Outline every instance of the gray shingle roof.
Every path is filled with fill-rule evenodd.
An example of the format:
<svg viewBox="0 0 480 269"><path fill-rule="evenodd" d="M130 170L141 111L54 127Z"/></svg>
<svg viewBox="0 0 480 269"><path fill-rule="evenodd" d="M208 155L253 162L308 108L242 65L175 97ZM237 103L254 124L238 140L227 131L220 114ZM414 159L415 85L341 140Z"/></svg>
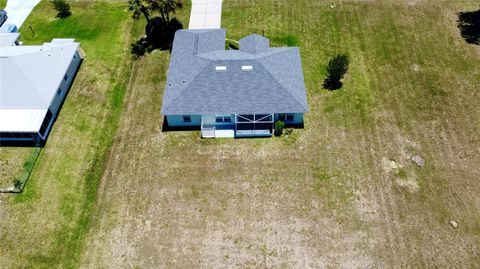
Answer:
<svg viewBox="0 0 480 269"><path fill-rule="evenodd" d="M297 112L302 113L308 111L308 107L300 56L298 48L269 48L269 39L256 35L252 35L240 40L240 50L225 50L225 39L226 33L223 28L213 30L181 30L176 33L172 52L165 93L163 99L162 114L167 115L198 114L236 114ZM215 69L219 66L227 68L223 72ZM241 70L246 66L251 66L253 70Z"/></svg>
<svg viewBox="0 0 480 269"><path fill-rule="evenodd" d="M243 51L253 54L260 53L265 51L269 49L269 40L266 38L256 34L252 34L239 40L240 46L240 50Z"/></svg>

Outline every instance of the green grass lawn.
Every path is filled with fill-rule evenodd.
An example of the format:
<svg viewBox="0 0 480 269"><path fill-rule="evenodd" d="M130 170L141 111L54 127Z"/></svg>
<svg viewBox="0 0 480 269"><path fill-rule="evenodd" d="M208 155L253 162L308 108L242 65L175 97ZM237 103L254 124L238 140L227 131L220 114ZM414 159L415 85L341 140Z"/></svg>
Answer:
<svg viewBox="0 0 480 269"><path fill-rule="evenodd" d="M288 267L307 268L341 267L380 268L425 267L476 267L480 262L480 202L478 198L479 159L480 105L479 48L464 43L456 27L456 11L478 8L470 1L338 1L334 9L330 8L331 1L306 0L300 1L259 0L255 1L224 1L222 24L229 38L236 40L253 32L265 33L273 46L298 45L301 52L310 109L305 118L305 130L296 130L290 138L223 140L201 140L198 132L161 133L162 121L158 115L168 62L168 53L154 53L138 60L126 98L128 104L112 150L113 158L107 167L83 261L85 266L154 268L163 267ZM338 53L346 53L352 61L342 90L330 93L322 88L327 62ZM410 159L415 153L426 157L427 166L419 168ZM461 223L460 229L453 229L447 222L453 219Z"/></svg>
<svg viewBox="0 0 480 269"><path fill-rule="evenodd" d="M77 38L86 56L44 149L39 159L24 193L17 195L2 196L1 200L8 200L8 208L1 205L0 210L2 217L0 224L0 258L3 267L76 267L80 253L84 243L83 239L90 226L90 214L94 206L99 181L102 174L107 152L116 131L124 94L130 74L131 60L129 49L132 37L136 38L139 33L126 10L126 3L79 1L71 3L73 15L65 20L57 19L49 1L42 1L33 11L20 30L21 38L25 45L47 43L54 37ZM12 156L26 149L2 148L2 154ZM35 35L30 32L29 25L33 28Z"/></svg>
<svg viewBox="0 0 480 269"><path fill-rule="evenodd" d="M1 147L0 150L0 188L7 188L13 186L16 180L18 180L22 174L25 163L29 156L32 152L33 148L17 148L11 147L5 148Z"/></svg>

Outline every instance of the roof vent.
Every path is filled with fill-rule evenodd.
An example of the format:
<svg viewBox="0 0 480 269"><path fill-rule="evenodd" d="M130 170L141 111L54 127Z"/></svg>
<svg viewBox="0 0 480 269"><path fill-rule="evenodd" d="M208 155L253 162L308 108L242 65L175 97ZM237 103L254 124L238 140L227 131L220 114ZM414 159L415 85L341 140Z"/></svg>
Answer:
<svg viewBox="0 0 480 269"><path fill-rule="evenodd" d="M227 67L225 66L216 66L215 69L217 71L226 71L227 69Z"/></svg>
<svg viewBox="0 0 480 269"><path fill-rule="evenodd" d="M245 71L252 71L253 70L253 66L249 65L244 65L243 67L242 65L242 70Z"/></svg>

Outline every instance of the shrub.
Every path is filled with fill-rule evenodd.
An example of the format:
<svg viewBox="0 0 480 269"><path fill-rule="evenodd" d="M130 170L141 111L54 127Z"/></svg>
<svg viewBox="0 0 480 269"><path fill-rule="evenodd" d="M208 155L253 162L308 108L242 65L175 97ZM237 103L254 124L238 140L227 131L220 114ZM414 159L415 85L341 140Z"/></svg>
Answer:
<svg viewBox="0 0 480 269"><path fill-rule="evenodd" d="M68 17L72 14L70 10L70 5L64 0L52 0L51 2L54 9L58 12L56 17L60 18L64 18Z"/></svg>
<svg viewBox="0 0 480 269"><path fill-rule="evenodd" d="M142 56L147 52L151 51L152 48L151 47L149 43L150 42L147 42L146 38L142 37L136 42L132 44L131 45L131 53L137 57Z"/></svg>
<svg viewBox="0 0 480 269"><path fill-rule="evenodd" d="M294 129L292 128L287 128L285 131L285 136L287 137L293 133Z"/></svg>
<svg viewBox="0 0 480 269"><path fill-rule="evenodd" d="M275 126L274 135L277 136L281 136L283 132L283 127L284 129L285 123L282 121L276 121L275 124L274 128Z"/></svg>
<svg viewBox="0 0 480 269"><path fill-rule="evenodd" d="M469 12L462 12L458 14L458 26L464 39L469 43L473 44L480 45L480 10Z"/></svg>
<svg viewBox="0 0 480 269"><path fill-rule="evenodd" d="M349 60L347 56L342 54L342 55L339 54L330 60L330 61L327 68L328 76L325 80L323 86L327 89L332 90L336 90L342 87L343 84L342 84L341 80L345 74L348 70L349 62Z"/></svg>

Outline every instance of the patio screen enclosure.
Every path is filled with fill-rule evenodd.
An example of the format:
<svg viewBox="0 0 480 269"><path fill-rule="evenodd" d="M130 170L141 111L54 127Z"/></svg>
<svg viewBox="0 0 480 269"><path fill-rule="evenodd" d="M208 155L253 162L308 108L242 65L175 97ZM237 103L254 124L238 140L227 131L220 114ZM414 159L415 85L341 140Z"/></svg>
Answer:
<svg viewBox="0 0 480 269"><path fill-rule="evenodd" d="M243 135L252 134L252 135L259 134L271 134L273 127L273 121L274 119L273 114L237 114L235 123L236 125L237 134L245 134Z"/></svg>

